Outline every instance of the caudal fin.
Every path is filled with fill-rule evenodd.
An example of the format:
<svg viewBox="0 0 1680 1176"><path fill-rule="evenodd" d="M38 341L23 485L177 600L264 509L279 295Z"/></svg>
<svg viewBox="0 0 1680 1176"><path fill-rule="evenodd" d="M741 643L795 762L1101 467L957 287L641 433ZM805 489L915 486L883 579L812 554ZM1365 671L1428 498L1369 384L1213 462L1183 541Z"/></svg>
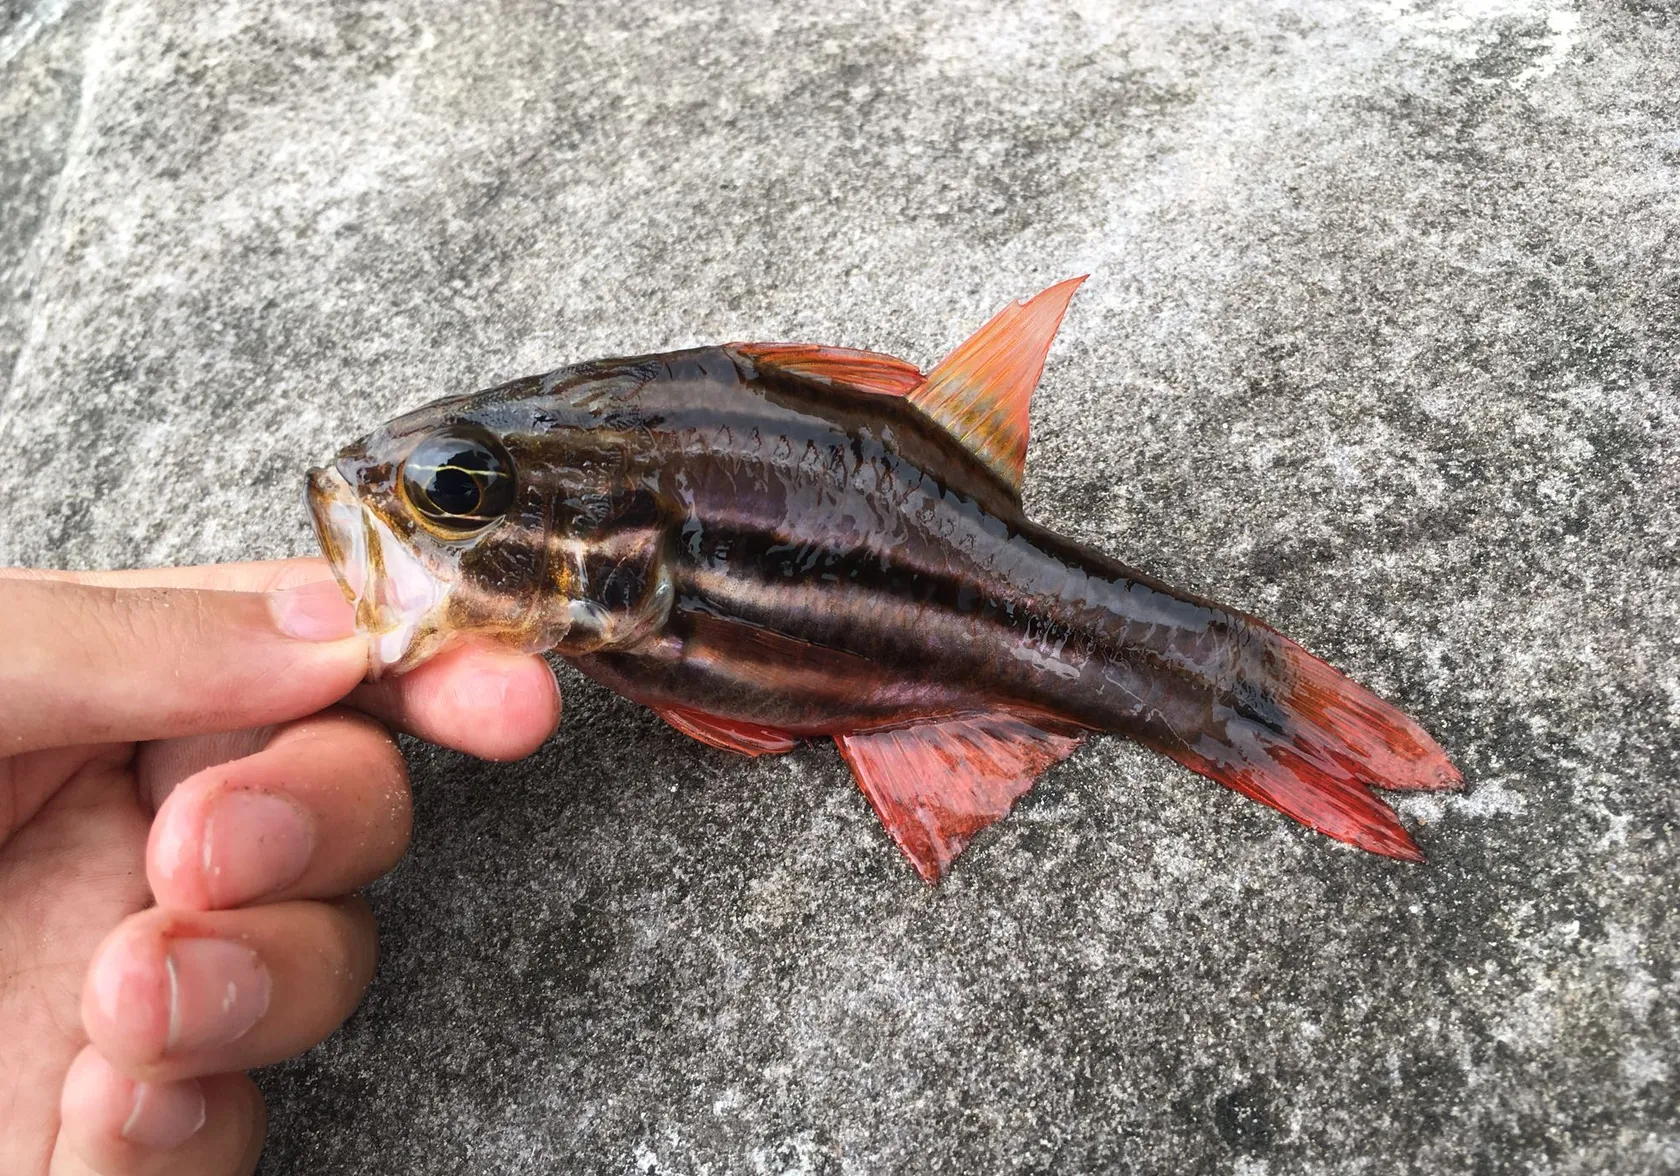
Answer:
<svg viewBox="0 0 1680 1176"><path fill-rule="evenodd" d="M1191 748L1180 746L1161 749L1191 768L1326 835L1378 854L1421 862L1422 854L1390 808L1370 791L1371 786L1394 790L1439 790L1459 787L1463 779L1439 745L1413 720L1287 638L1264 628L1271 677L1261 706L1220 705L1219 734L1207 733Z"/></svg>

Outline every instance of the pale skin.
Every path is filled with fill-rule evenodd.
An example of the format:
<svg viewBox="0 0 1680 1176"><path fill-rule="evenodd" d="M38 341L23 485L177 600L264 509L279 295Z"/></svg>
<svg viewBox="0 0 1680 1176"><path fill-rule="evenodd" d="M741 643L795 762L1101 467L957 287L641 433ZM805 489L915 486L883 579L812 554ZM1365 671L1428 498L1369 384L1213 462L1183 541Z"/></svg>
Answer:
<svg viewBox="0 0 1680 1176"><path fill-rule="evenodd" d="M407 776L392 728L489 759L515 759L537 748L557 727L561 702L552 674L540 658L476 649L452 650L402 678L365 685L365 644L353 635L351 612L320 560L75 575L0 569L0 1172L60 1176L238 1176L255 1168L266 1124L262 1097L245 1072L306 1050L333 1032L354 1010L374 972L376 928L358 889L391 868L405 850L411 825Z"/></svg>

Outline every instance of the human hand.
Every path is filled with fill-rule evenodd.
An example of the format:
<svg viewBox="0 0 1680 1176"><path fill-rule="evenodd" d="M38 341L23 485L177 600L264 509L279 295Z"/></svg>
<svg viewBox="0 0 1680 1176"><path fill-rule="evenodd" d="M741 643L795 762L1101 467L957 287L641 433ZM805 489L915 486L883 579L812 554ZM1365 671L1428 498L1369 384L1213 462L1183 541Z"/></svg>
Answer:
<svg viewBox="0 0 1680 1176"><path fill-rule="evenodd" d="M0 1172L60 1176L230 1176L254 1169L266 1124L260 1092L243 1072L305 1050L329 1035L357 1005L375 967L375 926L356 889L393 867L408 843L410 808L406 768L384 724L490 759L514 758L532 752L558 724L559 692L542 659L480 650L453 651L398 679L363 685L365 644L351 635L351 613L321 560L76 575L0 570Z"/></svg>

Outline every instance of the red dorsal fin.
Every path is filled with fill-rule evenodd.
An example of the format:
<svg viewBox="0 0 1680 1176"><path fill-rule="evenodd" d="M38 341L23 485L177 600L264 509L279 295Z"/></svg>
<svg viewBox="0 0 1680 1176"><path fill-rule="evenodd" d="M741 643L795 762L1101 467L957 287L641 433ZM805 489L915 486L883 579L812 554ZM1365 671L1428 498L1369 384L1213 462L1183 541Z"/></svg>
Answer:
<svg viewBox="0 0 1680 1176"><path fill-rule="evenodd" d="M1018 492L1022 486L1028 437L1030 398L1042 373L1046 356L1073 294L1086 277L1082 276L1061 282L1024 301L1006 307L930 372L922 386L910 393L911 402L948 431Z"/></svg>
<svg viewBox="0 0 1680 1176"><path fill-rule="evenodd" d="M925 376L915 366L894 357L869 351L801 344L738 344L730 345L734 351L752 360L756 366L818 382L890 395L905 396L922 384Z"/></svg>
<svg viewBox="0 0 1680 1176"><path fill-rule="evenodd" d="M1082 731L1047 720L1030 720L1010 712L967 715L888 730L834 736L837 745L886 829L925 881L936 884L948 866L977 833L1006 814L1044 769L1070 755L1083 737Z"/></svg>
<svg viewBox="0 0 1680 1176"><path fill-rule="evenodd" d="M778 729L758 724L720 717L686 707L655 707L656 712L669 724L683 733L712 746L753 756L786 753L796 746L799 737Z"/></svg>

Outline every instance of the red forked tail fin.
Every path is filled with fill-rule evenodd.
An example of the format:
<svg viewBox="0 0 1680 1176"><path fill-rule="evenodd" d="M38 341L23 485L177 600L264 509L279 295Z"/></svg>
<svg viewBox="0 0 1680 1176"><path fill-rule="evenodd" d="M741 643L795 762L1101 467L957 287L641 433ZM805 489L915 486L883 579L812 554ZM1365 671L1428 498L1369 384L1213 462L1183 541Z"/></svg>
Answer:
<svg viewBox="0 0 1680 1176"><path fill-rule="evenodd" d="M1459 787L1463 779L1439 745L1413 720L1289 639L1260 628L1275 643L1268 651L1278 662L1274 688L1267 690L1276 721L1224 707L1224 741L1204 735L1193 748L1162 748L1185 765L1328 836L1386 856L1421 862L1422 855L1391 809L1370 791L1372 786L1393 790L1439 790Z"/></svg>

